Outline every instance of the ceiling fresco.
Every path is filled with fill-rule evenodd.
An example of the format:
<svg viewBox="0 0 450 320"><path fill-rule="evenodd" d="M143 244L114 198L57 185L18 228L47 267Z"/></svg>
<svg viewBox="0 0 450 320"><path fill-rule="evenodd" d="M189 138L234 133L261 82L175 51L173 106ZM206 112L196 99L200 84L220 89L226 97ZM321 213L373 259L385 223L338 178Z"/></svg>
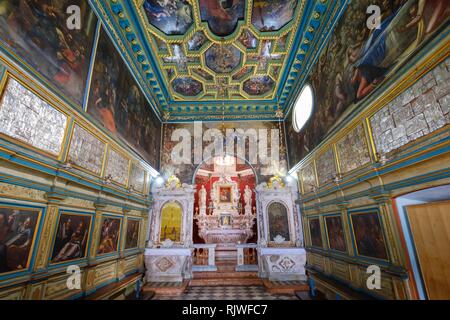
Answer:
<svg viewBox="0 0 450 320"><path fill-rule="evenodd" d="M107 1L89 0L114 40L114 37L128 64L140 67L155 108L164 121L216 120L225 116L226 120L239 119L253 119L276 120L277 111L286 109L296 95L289 92L302 73L314 60L319 47L348 1L311 0L129 0L111 0Z"/></svg>

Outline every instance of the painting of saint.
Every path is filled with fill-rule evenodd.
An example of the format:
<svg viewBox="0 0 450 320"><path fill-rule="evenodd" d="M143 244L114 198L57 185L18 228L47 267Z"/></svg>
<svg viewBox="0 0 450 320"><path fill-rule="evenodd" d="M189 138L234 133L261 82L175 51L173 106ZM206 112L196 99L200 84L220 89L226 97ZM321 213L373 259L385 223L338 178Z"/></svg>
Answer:
<svg viewBox="0 0 450 320"><path fill-rule="evenodd" d="M410 57L443 28L448 25L450 14L449 0L399 0L395 1L377 0L363 0L352 3L346 10L332 34L331 38L321 54L310 74L309 81L313 88L315 99L315 111L304 130L299 134L289 131L293 146L289 149L290 165L294 166L319 144L344 112L353 105L360 103L382 84L394 75L398 69L407 62ZM376 5L380 7L382 15L378 29L369 30L366 25L368 16L366 12L368 5Z"/></svg>
<svg viewBox="0 0 450 320"><path fill-rule="evenodd" d="M100 239L97 251L97 254L105 254L118 251L118 242L120 235L121 218L113 218L105 217L102 219L101 228Z"/></svg>
<svg viewBox="0 0 450 320"><path fill-rule="evenodd" d="M189 50L193 51L197 51L207 42L207 38L206 37L202 31L199 31L194 34L194 35L188 42L188 46Z"/></svg>
<svg viewBox="0 0 450 320"><path fill-rule="evenodd" d="M388 258L386 247L378 212L371 212L367 213L351 213L351 219L358 255L380 259L387 260Z"/></svg>
<svg viewBox="0 0 450 320"><path fill-rule="evenodd" d="M274 0L270 1L262 0L254 0L253 3L252 17L252 21L253 25L261 31L275 31L279 30L289 22L293 19L296 7L297 7L297 0Z"/></svg>
<svg viewBox="0 0 450 320"><path fill-rule="evenodd" d="M312 246L319 247L323 247L322 238L320 226L320 221L317 217L316 219L313 219L309 220L310 231L311 239Z"/></svg>
<svg viewBox="0 0 450 320"><path fill-rule="evenodd" d="M0 210L0 274L8 272L11 272L25 269L29 267L30 259L32 252L33 242L40 217L40 211L32 210L17 209L2 207Z"/></svg>
<svg viewBox="0 0 450 320"><path fill-rule="evenodd" d="M239 65L241 58L241 52L235 46L231 45L223 45L215 44L208 49L205 54L205 58L206 64L211 70L217 73L227 73L232 71Z"/></svg>
<svg viewBox="0 0 450 320"><path fill-rule="evenodd" d="M207 21L210 29L214 34L221 37L230 35L236 28L238 21L244 19L245 7L245 0L199 0L200 12L202 21Z"/></svg>
<svg viewBox="0 0 450 320"><path fill-rule="evenodd" d="M161 132L161 124L137 84L132 77L124 62L105 32L102 30L99 40L96 58L95 60L87 112L114 135L122 139L141 154L155 169L159 167L159 151Z"/></svg>
<svg viewBox="0 0 450 320"><path fill-rule="evenodd" d="M0 41L8 50L22 59L71 100L81 106L83 100L89 67L89 63L94 41L94 37L97 24L97 20L94 14L90 9L88 2L84 0L20 0L16 1L0 1ZM81 10L81 29L69 29L68 20L70 15L65 12L70 5L77 5Z"/></svg>
<svg viewBox="0 0 450 320"><path fill-rule="evenodd" d="M192 15L192 6L185 0L145 0L144 7L149 23L168 35L181 35L185 33L194 22Z"/></svg>
<svg viewBox="0 0 450 320"><path fill-rule="evenodd" d="M182 208L178 203L174 202L169 202L163 206L161 213L161 220L160 239L160 243L168 239L174 242L181 242L181 234L182 212Z"/></svg>
<svg viewBox="0 0 450 320"><path fill-rule="evenodd" d="M273 240L278 236L284 237L284 241L290 241L289 224L287 208L283 204L276 202L270 204L268 208L269 228L269 235L270 241L275 241Z"/></svg>
<svg viewBox="0 0 450 320"><path fill-rule="evenodd" d="M344 236L344 233L341 216L332 216L325 218L328 237L329 245L330 249L345 252L346 250L346 244Z"/></svg>
<svg viewBox="0 0 450 320"><path fill-rule="evenodd" d="M78 259L85 258L91 223L91 215L75 214L69 214L63 213L60 217L53 249L51 262L56 263Z"/></svg>
<svg viewBox="0 0 450 320"><path fill-rule="evenodd" d="M203 91L203 87L201 83L198 81L190 77L184 77L180 78L176 78L172 83L172 86L175 92L176 92L185 96L195 96L199 94Z"/></svg>
<svg viewBox="0 0 450 320"><path fill-rule="evenodd" d="M223 203L231 203L231 187L220 187L219 195L220 197L220 202Z"/></svg>
<svg viewBox="0 0 450 320"><path fill-rule="evenodd" d="M255 96L266 94L269 92L273 90L275 83L269 76L256 76L245 81L243 87L244 91L250 95Z"/></svg>
<svg viewBox="0 0 450 320"><path fill-rule="evenodd" d="M138 220L129 219L127 223L126 237L125 240L125 249L136 248L138 245L139 233L140 225L140 221Z"/></svg>

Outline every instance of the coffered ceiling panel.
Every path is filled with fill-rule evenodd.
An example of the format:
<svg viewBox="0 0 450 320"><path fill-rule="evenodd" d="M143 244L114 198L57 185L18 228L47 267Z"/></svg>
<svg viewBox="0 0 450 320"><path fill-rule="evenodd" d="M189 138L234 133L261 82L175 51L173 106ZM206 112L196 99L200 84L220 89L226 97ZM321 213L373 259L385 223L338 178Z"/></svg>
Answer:
<svg viewBox="0 0 450 320"><path fill-rule="evenodd" d="M314 61L329 32L346 4L346 1L307 0L130 0L89 0L129 66L142 73L140 78L145 80L142 86L157 113L166 121L256 119L275 120L280 118L295 99L298 93L291 89L298 83Z"/></svg>

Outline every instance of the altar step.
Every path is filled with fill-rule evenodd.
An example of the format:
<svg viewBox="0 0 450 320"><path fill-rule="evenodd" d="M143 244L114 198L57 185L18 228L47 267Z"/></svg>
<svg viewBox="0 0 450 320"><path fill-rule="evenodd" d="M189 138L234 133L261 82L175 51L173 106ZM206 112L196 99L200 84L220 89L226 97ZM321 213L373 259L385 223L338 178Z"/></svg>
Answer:
<svg viewBox="0 0 450 320"><path fill-rule="evenodd" d="M235 263L233 266L233 270L227 270L229 266L225 265L221 266L218 265L218 272L193 272L193 278L190 282L190 286L240 286L259 285L263 284L262 280L258 277L258 272L238 272L234 271ZM223 266L227 266L224 270Z"/></svg>
<svg viewBox="0 0 450 320"><path fill-rule="evenodd" d="M302 281L272 281L265 279L263 280L264 288L265 286L267 292L271 294L298 294L301 292L308 292L309 290L309 286L306 282Z"/></svg>

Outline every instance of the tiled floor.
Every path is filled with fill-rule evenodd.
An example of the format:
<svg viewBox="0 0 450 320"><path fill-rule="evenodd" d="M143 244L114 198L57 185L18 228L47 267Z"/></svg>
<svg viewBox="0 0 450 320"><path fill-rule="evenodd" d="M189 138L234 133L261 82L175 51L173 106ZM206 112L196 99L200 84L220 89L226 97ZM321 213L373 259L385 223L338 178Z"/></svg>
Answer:
<svg viewBox="0 0 450 320"><path fill-rule="evenodd" d="M179 296L170 296L156 295L152 300L298 300L295 295L272 295L266 292L265 288L262 286L219 286L217 287L188 287L188 292Z"/></svg>

